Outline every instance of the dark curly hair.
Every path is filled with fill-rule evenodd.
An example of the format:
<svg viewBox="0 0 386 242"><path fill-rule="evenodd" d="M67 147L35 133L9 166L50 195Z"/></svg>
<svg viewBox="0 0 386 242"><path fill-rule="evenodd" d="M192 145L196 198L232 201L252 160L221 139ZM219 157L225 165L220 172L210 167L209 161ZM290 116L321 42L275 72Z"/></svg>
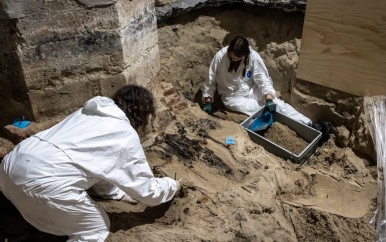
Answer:
<svg viewBox="0 0 386 242"><path fill-rule="evenodd" d="M125 113L131 124L136 131L144 131L149 121L149 116L151 115L155 118L155 106L153 94L150 91L143 87L135 85L127 85L122 87L114 94L112 98L117 106ZM138 129L142 128L142 130Z"/></svg>

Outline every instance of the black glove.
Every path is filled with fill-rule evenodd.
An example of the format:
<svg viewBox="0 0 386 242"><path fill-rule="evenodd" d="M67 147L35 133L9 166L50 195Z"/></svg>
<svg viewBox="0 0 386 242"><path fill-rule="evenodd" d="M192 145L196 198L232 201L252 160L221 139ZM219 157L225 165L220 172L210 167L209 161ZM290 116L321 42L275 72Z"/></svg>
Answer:
<svg viewBox="0 0 386 242"><path fill-rule="evenodd" d="M267 110L272 113L276 111L276 104L274 103L272 99L266 99L266 105L265 103L266 110Z"/></svg>

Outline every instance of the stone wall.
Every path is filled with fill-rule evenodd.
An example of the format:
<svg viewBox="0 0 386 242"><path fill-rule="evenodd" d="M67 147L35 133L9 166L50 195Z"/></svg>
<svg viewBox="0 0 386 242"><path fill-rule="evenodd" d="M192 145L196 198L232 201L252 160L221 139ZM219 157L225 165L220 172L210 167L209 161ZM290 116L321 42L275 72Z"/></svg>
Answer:
<svg viewBox="0 0 386 242"><path fill-rule="evenodd" d="M32 120L42 120L63 113L68 113L80 107L89 98L98 95L110 96L116 89L125 84L132 83L146 85L156 76L159 69L159 62L157 30L154 1L150 0L116 1L69 0L55 1L42 1L22 0L16 1L0 0L0 96L2 100L0 104L0 110L2 114L0 121L2 127L17 116L23 116Z"/></svg>
<svg viewBox="0 0 386 242"><path fill-rule="evenodd" d="M154 1L150 0L142 1L132 1L131 4L127 4L128 0L121 0L117 6L118 14L121 30L123 54L124 74L129 82L137 82L140 84L147 84L148 81L158 73L160 67L158 41L157 22L154 5Z"/></svg>
<svg viewBox="0 0 386 242"><path fill-rule="evenodd" d="M307 0L155 0L156 9L158 21L159 23L166 22L171 18L183 14L185 14L191 11L207 7L217 7L235 4L244 4L250 6L260 6L270 8L277 8L281 9L285 11L290 11L305 10Z"/></svg>

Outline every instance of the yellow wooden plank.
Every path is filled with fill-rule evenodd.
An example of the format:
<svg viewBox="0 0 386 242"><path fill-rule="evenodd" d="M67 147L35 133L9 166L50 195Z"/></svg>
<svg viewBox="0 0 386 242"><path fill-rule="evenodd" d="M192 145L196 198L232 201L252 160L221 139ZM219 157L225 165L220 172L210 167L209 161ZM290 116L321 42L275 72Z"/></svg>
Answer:
<svg viewBox="0 0 386 242"><path fill-rule="evenodd" d="M308 0L303 30L301 47L297 72L297 78L356 95L363 96L382 95L386 95L386 0Z"/></svg>

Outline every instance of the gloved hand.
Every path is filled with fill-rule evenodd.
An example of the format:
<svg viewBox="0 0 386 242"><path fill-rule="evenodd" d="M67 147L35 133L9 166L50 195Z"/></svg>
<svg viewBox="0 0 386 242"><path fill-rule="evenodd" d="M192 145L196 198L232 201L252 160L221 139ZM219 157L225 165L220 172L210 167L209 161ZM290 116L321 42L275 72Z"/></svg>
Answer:
<svg viewBox="0 0 386 242"><path fill-rule="evenodd" d="M139 202L135 200L130 197L130 196L126 194L119 200L125 202L132 204L136 204Z"/></svg>
<svg viewBox="0 0 386 242"><path fill-rule="evenodd" d="M266 105L265 103L266 110L267 110L272 113L273 112L277 111L276 110L276 105L273 101L272 99L266 99Z"/></svg>
<svg viewBox="0 0 386 242"><path fill-rule="evenodd" d="M204 105L203 110L204 111L207 113L210 113L211 109L211 104L212 103L208 102Z"/></svg>

